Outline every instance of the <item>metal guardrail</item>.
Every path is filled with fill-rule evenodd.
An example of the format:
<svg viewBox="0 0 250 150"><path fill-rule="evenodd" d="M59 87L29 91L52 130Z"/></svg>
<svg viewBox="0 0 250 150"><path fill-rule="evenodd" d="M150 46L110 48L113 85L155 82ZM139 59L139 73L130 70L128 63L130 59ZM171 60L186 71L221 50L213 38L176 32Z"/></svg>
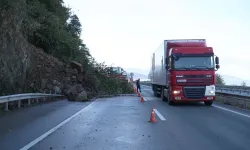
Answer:
<svg viewBox="0 0 250 150"><path fill-rule="evenodd" d="M53 94L39 93L24 93L22 94L17 94L5 96L0 96L0 104L3 103L5 103L5 106L4 110L7 111L8 111L8 108L9 102L18 101L18 108L22 107L21 106L21 101L24 100L28 100L28 105L31 105L31 99L36 99L36 102L39 103L39 98L43 98L43 101L47 100L45 98L49 97L51 100L51 97L63 97L64 95L57 94Z"/></svg>
<svg viewBox="0 0 250 150"><path fill-rule="evenodd" d="M219 93L228 94L238 96L250 97L250 90L242 89L232 88L220 87L216 87L216 92Z"/></svg>

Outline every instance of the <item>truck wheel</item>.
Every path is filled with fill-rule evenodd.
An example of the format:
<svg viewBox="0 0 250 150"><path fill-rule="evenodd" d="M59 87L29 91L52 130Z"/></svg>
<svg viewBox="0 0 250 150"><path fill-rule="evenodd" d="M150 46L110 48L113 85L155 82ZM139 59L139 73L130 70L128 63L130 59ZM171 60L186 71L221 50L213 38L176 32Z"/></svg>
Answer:
<svg viewBox="0 0 250 150"><path fill-rule="evenodd" d="M164 88L162 88L161 97L161 98L163 101L167 101L167 99L164 95Z"/></svg>
<svg viewBox="0 0 250 150"><path fill-rule="evenodd" d="M207 106L211 106L213 103L213 101L206 101L203 103Z"/></svg>

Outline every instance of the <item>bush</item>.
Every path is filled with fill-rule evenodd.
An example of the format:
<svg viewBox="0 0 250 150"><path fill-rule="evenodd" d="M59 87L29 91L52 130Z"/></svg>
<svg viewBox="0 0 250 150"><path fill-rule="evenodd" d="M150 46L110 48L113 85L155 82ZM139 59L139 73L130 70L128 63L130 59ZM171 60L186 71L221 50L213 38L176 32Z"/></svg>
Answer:
<svg viewBox="0 0 250 150"><path fill-rule="evenodd" d="M217 73L216 76L216 84L223 85L225 85L225 83L224 79L221 75Z"/></svg>

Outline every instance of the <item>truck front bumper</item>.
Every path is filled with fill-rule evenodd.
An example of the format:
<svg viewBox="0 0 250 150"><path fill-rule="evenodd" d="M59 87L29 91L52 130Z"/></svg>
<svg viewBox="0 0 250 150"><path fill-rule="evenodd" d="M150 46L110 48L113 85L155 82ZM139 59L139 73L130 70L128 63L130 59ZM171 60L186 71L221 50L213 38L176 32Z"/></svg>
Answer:
<svg viewBox="0 0 250 150"><path fill-rule="evenodd" d="M213 102L216 98L215 93L215 86L213 85L209 85L205 86L176 86L172 87L171 94L171 100L174 101L204 101L209 101L213 100Z"/></svg>

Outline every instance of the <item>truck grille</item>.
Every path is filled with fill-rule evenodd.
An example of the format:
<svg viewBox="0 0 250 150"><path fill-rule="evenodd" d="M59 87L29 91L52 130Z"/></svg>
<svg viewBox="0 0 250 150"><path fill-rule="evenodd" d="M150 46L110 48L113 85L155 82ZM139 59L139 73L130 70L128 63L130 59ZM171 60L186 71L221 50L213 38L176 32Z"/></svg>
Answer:
<svg viewBox="0 0 250 150"><path fill-rule="evenodd" d="M184 97L190 99L199 99L204 97L205 95L205 87L201 86L197 87L183 87L183 89Z"/></svg>
<svg viewBox="0 0 250 150"><path fill-rule="evenodd" d="M213 84L213 78L212 76L208 77L205 75L183 75L183 77L177 77L176 82L181 85L186 85L190 84L195 85L201 85L201 84L205 85L209 84ZM183 82L181 83L177 81L181 79L185 79L186 81L187 82Z"/></svg>

